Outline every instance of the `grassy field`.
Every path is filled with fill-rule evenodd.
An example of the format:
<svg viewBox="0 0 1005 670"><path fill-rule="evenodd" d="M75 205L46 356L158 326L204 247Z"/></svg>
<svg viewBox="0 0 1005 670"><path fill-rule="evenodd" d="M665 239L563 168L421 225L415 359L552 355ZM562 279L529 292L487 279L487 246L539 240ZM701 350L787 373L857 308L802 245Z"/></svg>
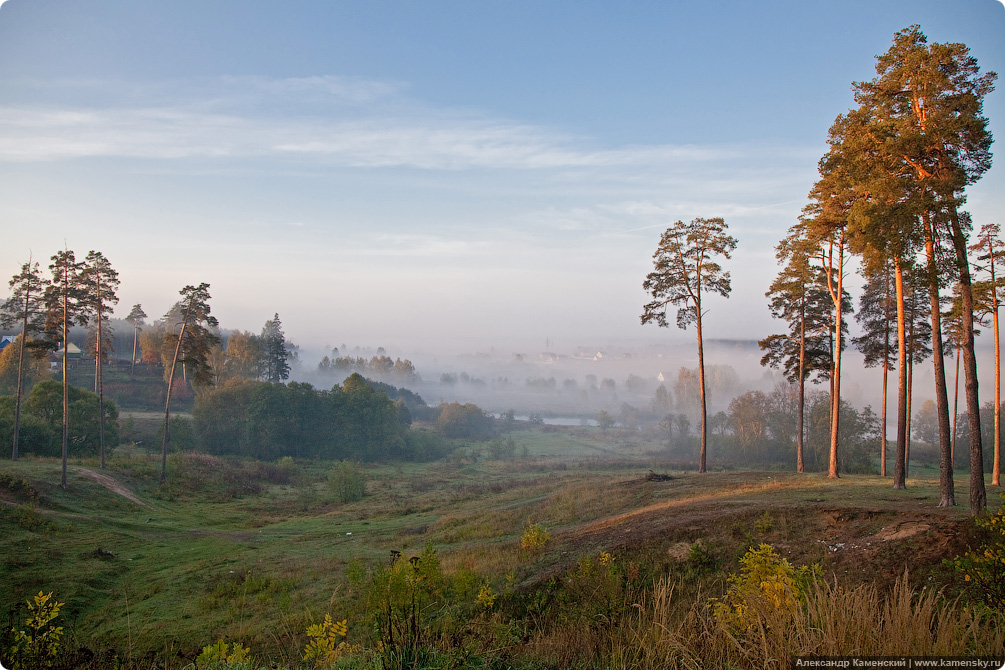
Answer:
<svg viewBox="0 0 1005 670"><path fill-rule="evenodd" d="M503 658L511 666L562 667L572 661L585 667L614 652L610 635L597 628L606 614L588 609L599 599L619 597L620 631L662 585L673 584L680 622L695 616L697 599L722 595L745 550L766 542L793 565L819 564L825 579L846 589L873 588L884 598L907 571L912 584L933 587L952 599L960 582L944 561L962 553L975 541L966 508L939 509L937 479L912 478L906 491L893 491L889 479L862 475L829 480L819 474L721 472L702 474L669 469L640 445L594 428L517 431L511 435L523 457L500 462L477 458L478 445L461 446L452 458L435 463L366 465L366 496L357 502L339 503L327 480L332 463L240 463L197 454L172 454L166 485L158 484L159 454L120 446L102 472L93 461L70 462L68 491L59 488L59 462L28 458L0 463L0 606L6 613L39 591L54 591L65 606L61 615L75 645L95 652L102 661L142 667L181 667L193 660L201 648L221 639L246 644L263 666L300 663L308 627L330 612L336 620L349 619L347 640L363 649L378 649L381 611L374 586L389 568L393 551L405 559L434 550L441 595L422 612L429 648L467 650L455 668ZM551 537L540 549L520 548L524 532L536 523ZM1005 626L1000 619L988 638L971 639L969 651L990 653ZM554 651L571 644L584 655L571 660ZM647 481L650 469L673 476L667 481ZM957 499L967 500L966 482L957 482ZM605 553L614 567L596 572ZM478 592L495 596L488 609ZM590 640L569 641L570 630Z"/></svg>

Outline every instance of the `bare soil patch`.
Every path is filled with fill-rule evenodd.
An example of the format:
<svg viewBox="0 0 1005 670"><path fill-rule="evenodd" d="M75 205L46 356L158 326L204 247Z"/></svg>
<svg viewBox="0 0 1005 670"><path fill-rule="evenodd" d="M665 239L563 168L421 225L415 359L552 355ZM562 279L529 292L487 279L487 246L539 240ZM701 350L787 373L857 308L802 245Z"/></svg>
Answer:
<svg viewBox="0 0 1005 670"><path fill-rule="evenodd" d="M151 506L141 500L130 490L120 482L107 474L79 467L72 469L84 477L104 487L110 491L127 499L136 504L144 507L151 508Z"/></svg>

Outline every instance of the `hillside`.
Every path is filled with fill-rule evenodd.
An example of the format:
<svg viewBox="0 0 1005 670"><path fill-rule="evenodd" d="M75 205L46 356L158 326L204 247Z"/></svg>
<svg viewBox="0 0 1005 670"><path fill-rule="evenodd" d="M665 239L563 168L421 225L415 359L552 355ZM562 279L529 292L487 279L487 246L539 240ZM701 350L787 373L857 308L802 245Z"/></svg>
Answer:
<svg viewBox="0 0 1005 670"><path fill-rule="evenodd" d="M118 448L103 472L91 461L71 463L68 492L58 488L58 462L41 459L0 463L0 576L4 611L42 590L56 592L75 644L94 653L94 663L160 663L179 668L216 640L239 641L265 661L299 664L308 626L330 612L336 620L348 619L348 642L373 649L381 617L374 610L375 582L388 573L392 554L436 557L439 585L422 610L424 643L442 650L449 636L482 655L491 647L522 663L561 664L544 641L572 611L598 624L574 602L574 577L607 553L617 570L617 596L625 605L664 578L673 581L681 603L721 594L746 549L767 542L793 565L819 564L825 579L849 588L870 584L886 594L906 571L912 584L933 585L952 597L960 585L944 560L965 552L973 537L966 508L940 509L935 479L912 479L907 491L893 491L888 480L862 475L829 480L819 474L670 471L667 481L646 480L653 460L590 430L512 433L528 457L490 462L462 448L451 459L432 464L366 465L366 497L341 504L328 480L331 462L237 462L196 454L172 454L167 485L157 486L159 456L133 448ZM521 537L536 523L551 537L541 548L521 549ZM484 646L487 623L505 628L507 643ZM476 606L482 586L496 597L488 613ZM957 498L967 499L963 482Z"/></svg>

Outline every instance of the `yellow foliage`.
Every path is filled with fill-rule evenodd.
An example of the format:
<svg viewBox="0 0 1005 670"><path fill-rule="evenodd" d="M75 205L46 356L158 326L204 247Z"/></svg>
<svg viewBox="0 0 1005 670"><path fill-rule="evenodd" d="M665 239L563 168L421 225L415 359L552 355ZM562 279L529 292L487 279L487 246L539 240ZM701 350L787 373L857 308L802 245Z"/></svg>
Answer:
<svg viewBox="0 0 1005 670"><path fill-rule="evenodd" d="M476 597L476 602L482 609L489 610L493 607L496 596L487 580L482 585Z"/></svg>
<svg viewBox="0 0 1005 670"><path fill-rule="evenodd" d="M332 664L344 655L357 650L343 639L347 633L347 620L333 621L330 614L326 614L323 623L309 626L306 633L310 639L305 650L304 660L314 662L315 667Z"/></svg>
<svg viewBox="0 0 1005 670"><path fill-rule="evenodd" d="M819 567L795 567L776 553L773 547L763 543L757 548L752 548L740 559L741 574L730 577L730 586L724 597L712 605L714 615L717 619L742 631L753 627L757 622L759 609L796 614L805 600L807 587L819 574Z"/></svg>
<svg viewBox="0 0 1005 670"><path fill-rule="evenodd" d="M221 639L214 644L204 647L201 654L196 658L196 666L202 668L231 668L242 667L250 662L250 649L234 642L232 650L228 643Z"/></svg>
<svg viewBox="0 0 1005 670"><path fill-rule="evenodd" d="M551 538L547 530L539 523L529 524L525 527L520 544L522 550L529 552L536 552L541 550Z"/></svg>
<svg viewBox="0 0 1005 670"><path fill-rule="evenodd" d="M15 670L22 668L43 669L51 667L59 654L60 644L64 629L51 623L58 617L60 609L64 604L54 600L52 592L46 594L41 591L32 600L27 603L29 616L25 621L26 630L14 630L14 641L11 651Z"/></svg>

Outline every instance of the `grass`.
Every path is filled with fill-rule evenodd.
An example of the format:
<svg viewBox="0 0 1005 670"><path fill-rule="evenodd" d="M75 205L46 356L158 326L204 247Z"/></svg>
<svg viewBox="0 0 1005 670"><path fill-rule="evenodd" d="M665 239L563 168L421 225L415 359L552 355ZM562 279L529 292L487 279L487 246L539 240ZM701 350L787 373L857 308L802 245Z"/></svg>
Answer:
<svg viewBox="0 0 1005 670"><path fill-rule="evenodd" d="M366 581L387 564L392 550L407 558L434 546L447 579L470 573L480 585L484 580L501 597L492 614L461 608L443 620L467 622L459 639L482 640L488 646L503 629L520 641L520 654L505 644L509 658L547 666L568 662L557 650L574 649L583 663L593 663L601 653L641 663L628 632L621 638L594 622L583 628L563 613L561 577L581 568L582 557L616 555L623 576L644 587L621 595L639 598L640 610L627 601L624 621L635 621L632 636L672 615L675 626L712 626L692 604L722 591L724 575L713 564L728 568L752 543L770 542L792 562L820 562L831 579L876 599L896 594L893 584L910 564L912 580L956 588L942 563L966 545L967 514L965 508L939 509L937 479L910 479L906 492L875 476L846 476L836 482L818 474L719 472L700 475L680 472L670 482L645 482L642 476L655 465L642 450L610 442L599 430L522 431L511 434L533 457L503 463L462 457L432 464L366 465L367 495L357 502L338 504L326 483L332 463L299 462L287 471L205 456L173 454L167 486L158 485L159 454L119 447L110 457L108 473L143 501L135 504L88 478L80 469L98 469L93 460L70 461L68 492L59 488L59 462L29 458L0 464L0 478L28 482L36 496L0 486L0 605L6 611L39 591L56 591L78 644L95 650L114 650L119 659L136 662L152 653L179 666L218 638L239 641L263 657L292 659L308 625L327 613L350 620L349 642L371 644ZM520 538L529 523L540 524L552 537L539 553L520 551ZM926 525L928 529L887 543L876 538L883 529L904 522ZM702 541L708 566L671 555L674 546ZM673 607L658 588L673 577ZM753 665L753 659L726 654L724 662ZM957 482L957 499L966 500L966 482ZM648 611L646 623L627 616L631 612ZM601 462L599 448L615 452Z"/></svg>

